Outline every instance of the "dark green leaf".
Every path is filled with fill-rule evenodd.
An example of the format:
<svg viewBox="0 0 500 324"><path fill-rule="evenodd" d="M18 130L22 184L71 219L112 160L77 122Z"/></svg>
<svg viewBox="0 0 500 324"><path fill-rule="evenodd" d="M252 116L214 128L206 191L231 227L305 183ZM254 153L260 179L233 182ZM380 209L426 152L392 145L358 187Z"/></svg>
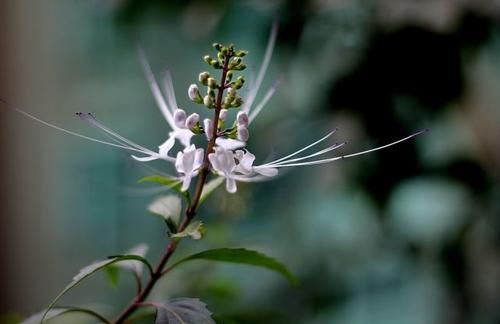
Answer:
<svg viewBox="0 0 500 324"><path fill-rule="evenodd" d="M262 267L275 271L283 275L291 284L296 285L298 282L297 278L287 270L285 266L276 260L259 252L240 248L232 249L226 248L207 250L190 256L179 261L170 267L170 269L188 261L195 260L205 260L235 263L244 264Z"/></svg>
<svg viewBox="0 0 500 324"><path fill-rule="evenodd" d="M130 260L136 260L141 262L145 264L148 268L150 272L153 272L152 268L148 261L142 257L135 255L123 255L121 256L115 256L110 258L106 260L97 261L92 264L81 269L77 275L73 277L72 281L59 293L44 312L41 318L40 322L44 322L43 321L49 312L56 303L64 294L84 280L93 274L102 269L108 266L121 261Z"/></svg>
<svg viewBox="0 0 500 324"><path fill-rule="evenodd" d="M155 324L215 324L215 321L211 318L212 313L206 308L206 304L195 298L175 298L162 303L154 302L147 303L157 308L157 314Z"/></svg>

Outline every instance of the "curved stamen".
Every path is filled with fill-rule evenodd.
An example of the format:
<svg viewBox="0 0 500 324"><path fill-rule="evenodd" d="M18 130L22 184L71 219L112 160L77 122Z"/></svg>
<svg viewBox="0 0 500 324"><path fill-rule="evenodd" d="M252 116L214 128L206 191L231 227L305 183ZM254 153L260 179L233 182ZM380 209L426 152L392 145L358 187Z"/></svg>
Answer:
<svg viewBox="0 0 500 324"><path fill-rule="evenodd" d="M317 156L322 155L337 149L345 145L348 142L345 142L341 143L336 143L333 145L329 147L309 155L303 157L287 160L280 162L276 163L276 165L283 164L287 164L291 162L296 162L308 159Z"/></svg>
<svg viewBox="0 0 500 324"><path fill-rule="evenodd" d="M81 134L71 131L50 123L36 117L10 104L4 100L0 98L0 102L4 103L5 106L14 111L21 114L26 117L38 122L44 125L62 132L73 136L85 139L89 141L96 142L102 144L108 145L114 147L121 148L127 150L138 152L144 154L150 154L139 149L129 146L112 143L94 138Z"/></svg>
<svg viewBox="0 0 500 324"><path fill-rule="evenodd" d="M75 114L91 126L103 132L107 136L122 145L126 144L131 147L134 147L145 152L156 154L156 153L120 135L112 130L101 123L90 113L84 113L80 112Z"/></svg>
<svg viewBox="0 0 500 324"><path fill-rule="evenodd" d="M327 163L342 159L344 159L362 155L386 148L407 140L426 132L427 129L420 131L401 139L391 143L382 146L367 150L351 154L336 157L332 158L306 162L284 164L270 165L270 167L276 168L289 167L293 167L310 165L314 165Z"/></svg>
<svg viewBox="0 0 500 324"><path fill-rule="evenodd" d="M270 162L264 164L261 166L270 166L290 158L320 143L325 140L332 135L337 131L337 127L335 129L320 139L302 148L297 151L290 154L286 156Z"/></svg>

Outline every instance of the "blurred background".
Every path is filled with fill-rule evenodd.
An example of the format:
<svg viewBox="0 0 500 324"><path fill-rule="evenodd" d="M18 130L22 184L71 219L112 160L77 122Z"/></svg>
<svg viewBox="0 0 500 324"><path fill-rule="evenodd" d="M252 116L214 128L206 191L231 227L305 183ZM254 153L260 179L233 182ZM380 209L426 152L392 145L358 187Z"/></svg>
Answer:
<svg viewBox="0 0 500 324"><path fill-rule="evenodd" d="M237 47L249 50L247 76L256 75L274 16L281 22L276 48L261 94L278 78L283 78L282 86L252 126L249 147L260 161L294 151L338 126L334 141L349 141L341 153L350 153L384 144L426 127L431 131L413 140L372 154L327 165L294 169L272 182L240 185L235 196L219 189L199 212L208 230L204 241L182 244L177 257L210 247L245 247L260 250L280 259L301 279L300 287L291 287L278 275L256 268L199 262L184 266L163 280L153 295L161 299L184 296L202 298L220 323L500 323L500 143L500 0L413 0L205 1L127 0L47 1L9 0L0 2L0 96L44 120L94 137L99 135L76 118L73 113L87 110L120 134L153 149L164 141L168 128L155 105L137 58L136 44L142 45L158 77L168 67L172 73L179 106L189 111L200 110L187 99L187 88L206 67L200 57L212 51L211 42L235 43ZM12 323L45 307L80 268L92 261L123 252L143 241L151 246L149 257L156 263L166 241L164 224L146 211L146 206L160 194L153 186L137 185L137 179L153 172L130 159L126 152L68 136L1 107L0 114L1 167L0 240L3 252L0 270L0 323ZM124 272L118 288L107 287L104 276L96 276L68 294L61 304L92 307L112 316L132 297L134 280ZM168 170L160 163L153 166Z"/></svg>

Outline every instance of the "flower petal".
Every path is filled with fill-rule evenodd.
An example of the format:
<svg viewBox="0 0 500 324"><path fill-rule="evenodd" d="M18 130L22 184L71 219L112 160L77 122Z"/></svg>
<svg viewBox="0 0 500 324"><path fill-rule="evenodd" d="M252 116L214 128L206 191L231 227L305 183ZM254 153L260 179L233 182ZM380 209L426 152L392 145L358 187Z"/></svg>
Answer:
<svg viewBox="0 0 500 324"><path fill-rule="evenodd" d="M219 137L216 140L216 145L224 149L225 150L231 151L240 148L244 147L246 144L245 142L242 142L238 140Z"/></svg>

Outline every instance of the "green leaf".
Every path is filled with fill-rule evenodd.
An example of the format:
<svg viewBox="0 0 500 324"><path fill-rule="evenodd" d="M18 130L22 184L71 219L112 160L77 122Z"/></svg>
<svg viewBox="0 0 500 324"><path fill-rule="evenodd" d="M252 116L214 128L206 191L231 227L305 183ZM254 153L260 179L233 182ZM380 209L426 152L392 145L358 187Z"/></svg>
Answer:
<svg viewBox="0 0 500 324"><path fill-rule="evenodd" d="M111 265L104 268L106 275L106 276L111 287L115 288L118 286L119 276L119 269L115 266Z"/></svg>
<svg viewBox="0 0 500 324"><path fill-rule="evenodd" d="M188 225L184 231L176 233L171 235L172 238L179 238L190 237L194 240L199 240L203 238L205 231L205 229L202 222L200 221L193 221Z"/></svg>
<svg viewBox="0 0 500 324"><path fill-rule="evenodd" d="M213 249L204 251L190 256L179 261L171 266L170 270L179 265L188 261L197 260L206 260L224 262L244 264L262 267L278 272L286 278L291 284L296 285L298 282L297 278L287 270L285 266L273 258L259 252L241 248L230 249L232 248L221 248L219 249Z"/></svg>
<svg viewBox="0 0 500 324"><path fill-rule="evenodd" d="M182 181L176 178L172 178L163 176L153 175L155 176L147 176L142 178L138 180L138 183L150 182L159 184L168 188L174 190L182 195L189 204L190 200L189 194L186 190L185 192L181 191L182 183Z"/></svg>
<svg viewBox="0 0 500 324"><path fill-rule="evenodd" d="M121 268L135 272L139 278L141 276L143 271L143 267L145 263L140 261L134 260L129 260L125 261L122 261L112 266L114 267ZM149 249L148 245L144 243L141 243L131 249L124 254L127 255L133 255L145 258L146 255ZM151 273L151 268L150 271Z"/></svg>
<svg viewBox="0 0 500 324"><path fill-rule="evenodd" d="M95 318L104 323L111 323L101 315L91 310L75 307L70 308L55 308L37 313L33 315L21 322L21 324L38 324L45 320L46 321L50 320L65 314L72 313L84 313L94 317Z"/></svg>
<svg viewBox="0 0 500 324"><path fill-rule="evenodd" d="M201 195L200 198L198 205L199 206L207 199L209 195L223 183L225 179L224 177L218 177L214 179L205 184Z"/></svg>
<svg viewBox="0 0 500 324"><path fill-rule="evenodd" d="M144 258L140 256L134 255L123 255L121 256L114 256L108 259L94 262L94 263L81 269L79 273L73 277L72 281L62 290L50 304L41 317L40 322L41 324L52 308L63 295L78 284L98 271L106 267L115 263L127 260L136 260L141 262L145 264L148 268L151 274L154 271L148 261Z"/></svg>
<svg viewBox="0 0 500 324"><path fill-rule="evenodd" d="M195 298L175 298L169 300L166 302L150 302L146 304L157 307L157 313L155 321L155 324L217 324L211 317L212 313L206 308L206 304Z"/></svg>
<svg viewBox="0 0 500 324"><path fill-rule="evenodd" d="M175 232L179 224L182 208L182 202L180 198L175 195L171 194L169 195L161 196L156 199L148 206L148 210L152 213L164 219L169 227L170 231Z"/></svg>

